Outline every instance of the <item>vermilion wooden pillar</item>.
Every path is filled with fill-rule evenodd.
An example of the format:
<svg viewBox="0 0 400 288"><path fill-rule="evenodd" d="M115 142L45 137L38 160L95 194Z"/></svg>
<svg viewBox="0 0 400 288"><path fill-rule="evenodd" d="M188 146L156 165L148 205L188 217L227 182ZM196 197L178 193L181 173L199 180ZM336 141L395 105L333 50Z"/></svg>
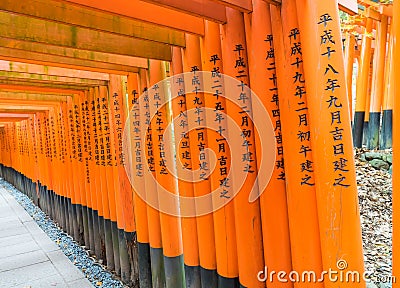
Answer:
<svg viewBox="0 0 400 288"><path fill-rule="evenodd" d="M281 94L278 85L277 63L280 59L276 56L283 48L276 45L281 39L282 23L275 13L271 19L270 6L265 1L253 0L253 13L245 16L247 40L250 78L250 87L256 95L252 100L253 109L261 104L255 101L258 96L262 104L262 108L268 112L271 123L269 127L276 143L270 143L268 139L263 138L256 141L257 163L260 168L263 158L273 162L273 169L270 181L266 187L260 187L262 193L260 199L262 221L264 257L265 265L269 271L284 271L288 274L291 270L291 259L289 229L287 203L285 183L286 176L284 163L290 167L294 167L290 160L286 162L284 151L283 130L282 132L283 120L281 116L285 117L289 115L282 114L279 104ZM260 274L260 279L265 278L267 287L293 287L291 282L283 283L274 279L268 279L268 272ZM254 119L256 123L263 123L268 121L269 119L262 119L261 113L254 113ZM274 145L275 150L267 149ZM287 17L295 18L293 14ZM284 73L289 73L287 68Z"/></svg>
<svg viewBox="0 0 400 288"><path fill-rule="evenodd" d="M400 248L398 244L400 240L399 233L400 235L400 196L399 192L400 182L400 158L399 154L400 136L399 114L400 110L400 101L398 97L395 97L394 102L394 109L393 134L393 155L394 159L393 166L393 201L393 257L393 269L392 273L397 279L400 275ZM393 4L394 8L393 15L393 38L394 36L393 59L394 63L399 63L400 59L400 0L394 0ZM394 70L392 75L394 86L394 93L395 95L400 93L400 68L398 65L394 65ZM400 286L398 279L392 286L396 288Z"/></svg>
<svg viewBox="0 0 400 288"><path fill-rule="evenodd" d="M393 111L394 89L394 79L391 75L394 68L393 61L393 42L393 21L392 19L389 31L388 50L385 69L385 87L383 100L382 105L382 123L380 139L379 144L380 149L387 149L392 147L392 133Z"/></svg>
<svg viewBox="0 0 400 288"><path fill-rule="evenodd" d="M172 103L172 114L174 118L174 125L175 149L177 157L176 167L176 171L178 178L178 188L180 197L187 197L193 200L190 204L186 203L181 203L181 211L196 211L194 196L194 188L193 181L184 180L184 172L188 169L193 167L190 141L189 136L187 105L185 91L185 80L182 74L184 72L182 54L181 48L177 47L172 47L172 67L173 81L171 84L171 91L172 97L175 97ZM196 221L196 217L181 217L183 247L185 268L185 279L187 288L192 287L201 287L202 283L200 273L199 244L198 233L198 229Z"/></svg>
<svg viewBox="0 0 400 288"><path fill-rule="evenodd" d="M181 227L180 220L177 213L179 210L177 201L172 203L166 200L165 194L161 197L163 188L170 193L177 194L174 178L168 170L166 165L170 165L173 163L166 163L174 158L168 153L171 153L170 144L164 141L165 136L167 125L171 115L167 105L161 105L168 96L166 92L167 85L159 82L165 78L165 63L157 60L150 60L149 70L150 74L149 82L151 85L148 92L150 109L151 115L156 115L151 119L155 170L155 177L159 186L156 191L152 191L152 193L158 192L159 197L158 200L160 211L167 211L164 209L170 209L175 214L160 213L161 234L164 250L164 264L166 284L166 288L180 288L185 286L185 282L182 239L181 236Z"/></svg>
<svg viewBox="0 0 400 288"><path fill-rule="evenodd" d="M353 92L352 94L353 88L352 90L353 82L353 70L354 62L355 46L356 42L355 37L351 32L347 32L346 39L345 58L346 74L347 90L349 101L349 105L350 119L354 118L353 117Z"/></svg>
<svg viewBox="0 0 400 288"><path fill-rule="evenodd" d="M291 255L292 269L301 273L309 270L314 271L318 276L322 271L322 260L315 184L317 176L314 172L314 159L312 154L310 120L308 109L306 78L304 74L304 67L305 63L302 56L302 49L303 43L299 27L295 0L283 0L281 11L282 22L280 23L277 8L271 6L272 22L272 29L274 36L274 42L280 113L281 117L285 172L286 176L286 186L290 232ZM299 282L294 284L295 287L323 287L322 283ZM279 27L281 23L282 33L281 35Z"/></svg>
<svg viewBox="0 0 400 288"><path fill-rule="evenodd" d="M148 92L149 87L148 80L148 70L144 69L139 69L140 90L143 96L139 98L140 119L141 129L145 131L146 135L145 141L145 147L143 148L145 160L144 166L145 196L147 201L154 198L158 206L158 198L156 182L154 181L155 173L154 147L155 143L152 136L152 128L150 110L150 104ZM160 213L154 206L147 205L147 212L149 235L152 282L152 287L160 288L165 286L164 258L163 257L163 244L161 236Z"/></svg>
<svg viewBox="0 0 400 288"><path fill-rule="evenodd" d="M355 147L361 147L363 139L363 130L365 117L365 113L368 112L369 114L369 107L367 108L366 104L367 100L369 72L370 68L371 50L371 42L372 40L369 34L372 32L372 26L373 22L372 18L367 18L367 22L362 44L361 60L361 64L359 70L360 75L359 81L357 86L356 103L354 118L353 129L353 142Z"/></svg>
<svg viewBox="0 0 400 288"><path fill-rule="evenodd" d="M187 90L185 96L186 99L187 117L188 130L190 131L187 136L189 138L191 159L190 164L192 171L199 170L199 174L193 176L193 189L195 197L200 197L211 193L210 178L202 175L206 175L210 170L209 156L204 147L208 147L208 129L206 128L205 95L201 92L197 92L197 89L201 89L204 80L199 74L202 69L202 65L200 47L200 40L198 36L190 35L186 35L186 47L183 51L183 70L190 75L186 80L190 83L185 83ZM201 269L202 287L211 287L216 285L217 280L216 267L215 244L213 215L210 210L208 214L196 216L199 256ZM196 211L201 211L200 205L196 202ZM208 206L212 208L211 198Z"/></svg>
<svg viewBox="0 0 400 288"><path fill-rule="evenodd" d="M314 160L315 182L321 243L323 270L334 269L339 270L347 267L353 271L364 272L360 221L353 155L353 150L344 74L344 66L342 52L337 1L318 2L307 0L296 0L300 31L302 38L302 51L307 92L308 110L310 119L312 156ZM330 281L324 281L325 287L365 287L362 280L357 283L334 283Z"/></svg>
<svg viewBox="0 0 400 288"><path fill-rule="evenodd" d="M374 59L373 79L371 95L370 116L368 130L369 130L369 134L368 149L378 149L379 147L380 124L381 120L381 111L385 86L384 85L384 78L385 72L387 38L388 22L388 17L383 15L381 17L381 21L377 23L377 31L376 46L375 50L376 55Z"/></svg>
<svg viewBox="0 0 400 288"><path fill-rule="evenodd" d="M246 87L250 82L247 57L248 50L246 44L243 13L231 8L226 8L227 18L227 24L221 26L223 66L224 73L232 77L237 79L241 89L236 90L237 95L228 95L228 97L233 97L240 100L241 107L238 107L229 100L227 104L227 113L236 122L236 126L228 124L229 143L243 143L246 152L243 153L244 161L238 165L231 165L233 175L238 175L241 173L247 173L244 185L238 184L238 179L234 176L230 183L237 194L233 200L234 204L239 274L239 282L242 287L264 287L264 283L260 282L257 278L257 272L264 270L264 262L262 242L261 218L259 198L251 203L248 196L254 193L253 185L257 175L257 163L255 147L254 128L253 124L250 118L252 114L251 103L251 97ZM241 132L237 132L237 127L240 127ZM255 194L259 195L259 191L255 190Z"/></svg>
<svg viewBox="0 0 400 288"><path fill-rule="evenodd" d="M213 110L214 114L206 118L207 126L216 128L211 132L209 127L208 141L209 146L215 154L216 160L214 171L210 176L211 191L217 191L213 197L213 211L216 259L218 278L218 287L237 287L238 283L238 266L235 223L235 219L233 199L233 189L226 180L231 167L231 155L228 142L223 135L223 131L228 131L226 111L227 107L226 103L224 82L222 76L224 72L223 67L223 62L220 31L219 25L210 21L205 21L205 35L201 40L203 70L211 73L211 87L212 93L206 94L205 101L206 106ZM219 202L223 203L222 208L217 205Z"/></svg>
<svg viewBox="0 0 400 288"><path fill-rule="evenodd" d="M141 121L141 114L139 100L144 95L140 93L139 82L139 75L135 73L129 73L127 79L127 85L128 99L127 103L129 116L125 133L129 134L130 151L129 155L130 159L130 165L127 170L130 172L130 181L134 181L132 189L134 200L134 208L136 228L138 259L137 263L139 275L139 283L140 287L152 287L151 272L150 247L149 242L149 232L147 210L147 205L145 201L145 171L146 167L145 148L141 136L143 124Z"/></svg>

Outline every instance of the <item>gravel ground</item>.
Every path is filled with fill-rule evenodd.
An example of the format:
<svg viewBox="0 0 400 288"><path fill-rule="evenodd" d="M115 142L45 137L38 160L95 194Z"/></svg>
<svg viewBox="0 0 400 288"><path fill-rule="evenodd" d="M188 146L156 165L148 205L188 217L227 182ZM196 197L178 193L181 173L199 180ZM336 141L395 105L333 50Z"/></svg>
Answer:
<svg viewBox="0 0 400 288"><path fill-rule="evenodd" d="M391 283L392 251L392 188L391 183L392 177L387 171L374 169L368 162L358 161L359 155L365 151L360 150L356 150L356 175L358 189L362 228L362 234L364 253L365 269L373 274L372 280L380 287L391 287ZM384 153L391 153L389 150Z"/></svg>
<svg viewBox="0 0 400 288"><path fill-rule="evenodd" d="M70 260L76 266L84 273L86 277L95 287L110 288L124 288L123 284L118 280L100 264L93 258L89 256L89 253L72 239L73 238L64 232L39 208L24 194L16 189L15 187L2 179L0 179L0 185L7 189L28 213L36 222L39 226L60 248L63 252Z"/></svg>

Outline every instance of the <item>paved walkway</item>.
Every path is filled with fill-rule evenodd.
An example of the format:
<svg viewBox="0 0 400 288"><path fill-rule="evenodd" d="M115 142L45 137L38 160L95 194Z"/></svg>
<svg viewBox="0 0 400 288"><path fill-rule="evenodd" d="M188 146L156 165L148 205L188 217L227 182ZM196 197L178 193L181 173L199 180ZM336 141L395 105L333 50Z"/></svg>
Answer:
<svg viewBox="0 0 400 288"><path fill-rule="evenodd" d="M76 268L57 246L39 227L36 223L20 205L4 188L0 188L0 288L6 288L17 287L26 288L69 287L80 288L93 287L89 281L85 278L83 273Z"/></svg>

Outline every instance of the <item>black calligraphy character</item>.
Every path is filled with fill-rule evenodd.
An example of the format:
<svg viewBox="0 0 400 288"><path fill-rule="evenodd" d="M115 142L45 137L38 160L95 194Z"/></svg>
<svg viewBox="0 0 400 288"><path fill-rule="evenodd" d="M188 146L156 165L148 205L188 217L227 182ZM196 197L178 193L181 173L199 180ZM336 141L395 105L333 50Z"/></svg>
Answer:
<svg viewBox="0 0 400 288"><path fill-rule="evenodd" d="M269 48L271 49L267 51L267 53L266 60L270 59L274 59L275 55L274 52L274 48Z"/></svg>
<svg viewBox="0 0 400 288"><path fill-rule="evenodd" d="M273 94L271 99L271 103L275 103L276 107L277 106L279 105L279 101L278 94Z"/></svg>
<svg viewBox="0 0 400 288"><path fill-rule="evenodd" d="M298 115L299 117L299 124L298 126L304 125L302 126L308 126L307 118L307 114L302 114Z"/></svg>
<svg viewBox="0 0 400 288"><path fill-rule="evenodd" d="M350 186L351 185L347 184L341 183L346 180L346 177L339 173L338 175L339 177L335 179L335 181L333 185L334 186L339 186L344 187L346 188Z"/></svg>
<svg viewBox="0 0 400 288"><path fill-rule="evenodd" d="M214 67L211 72L212 72L212 78L219 77L221 77L220 67Z"/></svg>
<svg viewBox="0 0 400 288"><path fill-rule="evenodd" d="M299 165L301 165L301 172L302 172L306 171L311 173L312 171L313 173L313 166L312 168L313 162L309 160L307 160Z"/></svg>
<svg viewBox="0 0 400 288"><path fill-rule="evenodd" d="M295 29L291 29L290 32L289 36L290 40L297 40L297 36L300 35L300 32L298 28L293 28Z"/></svg>
<svg viewBox="0 0 400 288"><path fill-rule="evenodd" d="M243 129L241 133L241 137L246 138L250 138L251 136L251 130L245 129Z"/></svg>
<svg viewBox="0 0 400 288"><path fill-rule="evenodd" d="M214 121L219 123L219 124L226 118L224 118L222 113L216 113L215 115L215 119Z"/></svg>
<svg viewBox="0 0 400 288"><path fill-rule="evenodd" d="M191 73L192 71L195 75L196 71L199 71L200 70L198 66L192 66L191 69Z"/></svg>
<svg viewBox="0 0 400 288"><path fill-rule="evenodd" d="M336 52L336 50L331 50L333 49L329 46L327 47L325 48L327 48L326 52L321 54L323 56L328 56L328 59L330 59L331 54Z"/></svg>
<svg viewBox="0 0 400 288"><path fill-rule="evenodd" d="M324 75L326 75L329 71L330 70L335 74L336 74L340 73L336 70L334 68L331 64L328 64L328 67L326 67Z"/></svg>
<svg viewBox="0 0 400 288"><path fill-rule="evenodd" d="M244 58L242 57L238 57L240 58L236 59L235 66L234 68L241 67L246 67L244 60Z"/></svg>
<svg viewBox="0 0 400 288"><path fill-rule="evenodd" d="M264 41L269 43L270 46L272 46L273 36L274 35L268 34L266 37L266 39Z"/></svg>
<svg viewBox="0 0 400 288"><path fill-rule="evenodd" d="M241 44L237 44L236 43L235 48L233 51L238 53L239 56L241 56L241 51L244 51L243 45Z"/></svg>
<svg viewBox="0 0 400 288"><path fill-rule="evenodd" d="M220 158L218 158L220 166L226 166L227 164L227 159L228 159L227 157L222 155Z"/></svg>
<svg viewBox="0 0 400 288"><path fill-rule="evenodd" d="M314 186L315 184L316 183L312 183L308 182L310 181L312 177L310 176L311 175L305 174L303 178L302 176L301 185L303 185Z"/></svg>
<svg viewBox="0 0 400 288"><path fill-rule="evenodd" d="M331 112L331 125L336 121L337 124L341 124L341 118L340 120L341 114L340 112L342 111L333 111L335 112Z"/></svg>
<svg viewBox="0 0 400 288"><path fill-rule="evenodd" d="M300 140L300 142L306 141L310 141L310 131L302 132L304 131L299 131L297 135L299 140Z"/></svg>
<svg viewBox="0 0 400 288"><path fill-rule="evenodd" d="M180 85L184 82L183 79L183 77L178 77L176 81L177 84Z"/></svg>
<svg viewBox="0 0 400 288"><path fill-rule="evenodd" d="M296 79L294 81L294 83L298 82L303 83L306 81L302 79L303 74L298 72L299 71L296 71L296 75L292 77L292 78Z"/></svg>
<svg viewBox="0 0 400 288"><path fill-rule="evenodd" d="M230 196L228 195L229 191L224 189L220 192L220 198L223 198L230 199Z"/></svg>
<svg viewBox="0 0 400 288"><path fill-rule="evenodd" d="M219 151L219 153L223 152L227 152L225 150L225 143L219 143L218 145L219 149L218 153Z"/></svg>
<svg viewBox="0 0 400 288"><path fill-rule="evenodd" d="M228 182L229 182L230 179L226 177L224 178L219 180L220 184L220 187L224 187L228 188L230 187Z"/></svg>
<svg viewBox="0 0 400 288"><path fill-rule="evenodd" d="M220 169L220 176L228 175L227 174L227 167L220 167L219 171Z"/></svg>
<svg viewBox="0 0 400 288"><path fill-rule="evenodd" d="M193 76L192 81L192 85L200 85L200 83L199 76Z"/></svg>
<svg viewBox="0 0 400 288"><path fill-rule="evenodd" d="M277 180L281 180L285 181L285 172L283 171L281 171L277 178Z"/></svg>
<svg viewBox="0 0 400 288"><path fill-rule="evenodd" d="M248 164L246 164L243 170L243 172L249 173L253 173L256 171L252 170L252 165Z"/></svg>
<svg viewBox="0 0 400 288"><path fill-rule="evenodd" d="M301 100L303 96L304 95L306 94L305 88L304 86L296 86L296 91L295 96L300 98Z"/></svg>
<svg viewBox="0 0 400 288"><path fill-rule="evenodd" d="M302 145L300 149L299 154L303 153L305 158L306 156L307 158L307 153L312 151L310 147L308 146L306 146Z"/></svg>
<svg viewBox="0 0 400 288"><path fill-rule="evenodd" d="M195 121L198 125L201 125L201 122L205 120L203 119L199 116Z"/></svg>
<svg viewBox="0 0 400 288"><path fill-rule="evenodd" d="M295 42L291 48L291 56L298 54L302 55L301 46L301 44L297 42L296 43Z"/></svg>
<svg viewBox="0 0 400 288"><path fill-rule="evenodd" d="M342 104L341 103L337 104L336 102L338 99L338 98L334 96L330 96L330 99L325 102L329 103L328 109L329 108L332 106L332 105L337 108L341 108L342 106Z"/></svg>
<svg viewBox="0 0 400 288"><path fill-rule="evenodd" d="M194 104L197 105L202 105L203 103L199 97L195 97L193 101Z"/></svg>
<svg viewBox="0 0 400 288"><path fill-rule="evenodd" d="M213 62L214 66L216 63L216 61L221 60L218 56L217 54L213 54L215 55L211 55L210 63L211 62Z"/></svg>
<svg viewBox="0 0 400 288"><path fill-rule="evenodd" d="M339 169L339 171L348 172L349 170L344 168L348 167L347 166L347 164L348 160L343 158L340 158L338 161L334 161L333 163L334 167L334 171L338 171Z"/></svg>
<svg viewBox="0 0 400 288"><path fill-rule="evenodd" d="M334 154L335 156L344 154L344 146L341 142L340 144L334 145L333 146Z"/></svg>
<svg viewBox="0 0 400 288"><path fill-rule="evenodd" d="M296 65L297 70L302 62L303 64L303 60L299 59L299 57L296 57L296 62L290 64L293 66Z"/></svg>
<svg viewBox="0 0 400 288"><path fill-rule="evenodd" d="M248 152L243 154L242 155L242 162L252 162L255 160L252 160L252 154L254 153Z"/></svg>
<svg viewBox="0 0 400 288"><path fill-rule="evenodd" d="M281 121L280 120L276 120L275 123L275 127L274 131L281 131Z"/></svg>
<svg viewBox="0 0 400 288"><path fill-rule="evenodd" d="M327 22L329 22L333 20L329 14L327 13L325 14L324 14L320 16L320 21L316 24L324 24L324 28L325 27L327 26Z"/></svg>
<svg viewBox="0 0 400 288"><path fill-rule="evenodd" d="M282 138L282 134L280 132L274 137L276 138L276 142L279 146L280 143L281 145L283 141Z"/></svg>
<svg viewBox="0 0 400 288"><path fill-rule="evenodd" d="M219 126L219 129L215 132L218 132L222 137L223 132L227 130L225 129L221 126Z"/></svg>
<svg viewBox="0 0 400 288"><path fill-rule="evenodd" d="M249 125L248 120L248 116L246 115L244 116L242 116L242 121L241 126L247 126L248 128Z"/></svg>
<svg viewBox="0 0 400 288"><path fill-rule="evenodd" d="M328 30L324 30L324 34L319 37L321 37L321 41L320 45L325 44L331 42L329 43L335 44L335 41L333 39L332 30L330 29Z"/></svg>
<svg viewBox="0 0 400 288"><path fill-rule="evenodd" d="M276 169L284 169L284 160L283 158L279 160L276 160Z"/></svg>
<svg viewBox="0 0 400 288"><path fill-rule="evenodd" d="M326 91L330 91L329 90L333 93L334 92L336 88L340 88L341 86L337 84L338 80L339 79L328 79L328 81L326 83L328 84L325 89Z"/></svg>
<svg viewBox="0 0 400 288"><path fill-rule="evenodd" d="M243 104L245 104L248 99L247 94L243 92L241 92L238 99L236 99L243 102Z"/></svg>

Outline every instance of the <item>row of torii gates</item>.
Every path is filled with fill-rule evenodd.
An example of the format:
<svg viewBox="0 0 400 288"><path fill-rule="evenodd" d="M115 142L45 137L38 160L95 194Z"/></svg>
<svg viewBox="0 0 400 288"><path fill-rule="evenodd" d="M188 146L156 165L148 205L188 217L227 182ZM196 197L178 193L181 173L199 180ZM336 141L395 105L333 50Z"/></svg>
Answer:
<svg viewBox="0 0 400 288"><path fill-rule="evenodd" d="M1 176L25 193L78 242L86 246L127 284L133 287L184 287L221 288L244 287L365 287L365 280L330 279L327 271L364 271L363 257L351 128L350 76L356 52L349 48L343 53L337 1L285 0L278 1L250 0L116 0L112 1L92 0L1 0L0 5L0 114ZM394 144L393 195L393 275L400 275L400 253L397 244L400 230L399 177L400 158L396 150L400 136L396 110L400 110L396 95L400 89L400 46L400 1L383 5L364 0L366 35L371 32L375 20L380 40L390 26L389 57L385 54L387 38L376 46L375 77L382 77L386 57L390 67L382 79L373 82L380 94L370 100L380 102L387 82L394 102L393 140ZM360 66L355 113L355 145L359 146L367 103L369 63ZM370 59L370 37L364 37L360 58ZM357 13L357 3L343 0L338 6L350 13ZM349 34L344 47L354 47L355 38ZM314 271L317 278L304 278L304 271ZM381 111L381 103L372 105L374 114ZM376 116L370 113L369 124L376 123Z"/></svg>

